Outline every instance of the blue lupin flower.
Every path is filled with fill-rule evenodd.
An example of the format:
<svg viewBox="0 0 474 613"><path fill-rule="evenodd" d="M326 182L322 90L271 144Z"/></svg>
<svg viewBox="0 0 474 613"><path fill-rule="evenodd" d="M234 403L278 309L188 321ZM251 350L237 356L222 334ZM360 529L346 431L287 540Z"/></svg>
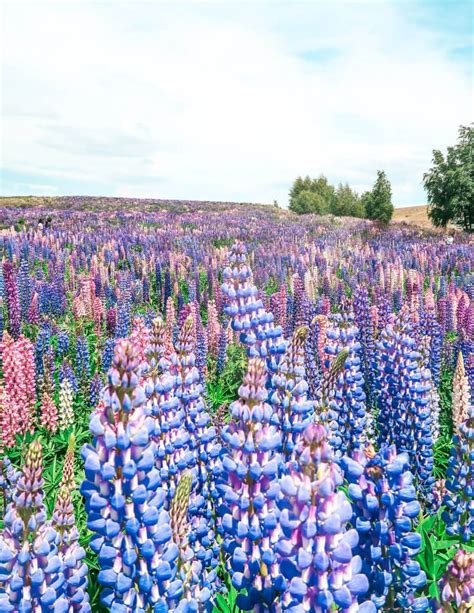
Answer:
<svg viewBox="0 0 474 613"><path fill-rule="evenodd" d="M327 432L325 426L312 423L308 426L299 440L295 456L297 460L291 463L289 474L280 479L281 497L278 501L279 512L278 523L281 533L274 546L279 564L279 572L285 581L283 595L281 601L283 610L294 611L318 611L325 613L336 609L347 611L352 610L367 613L375 612L375 606L364 598L370 585L363 571L361 558L354 553L359 540L356 529L350 529L349 522L352 517L352 507L344 492L339 489L343 482L343 474L334 459L334 451L327 439Z"/></svg>
<svg viewBox="0 0 474 613"><path fill-rule="evenodd" d="M378 609L387 610L389 592L397 598L398 602L408 610L424 611L428 609L428 600L424 598L415 598L415 592L425 584L426 576L414 558L419 553L421 542L420 535L414 532L415 522L421 508L417 499L413 476L411 472L408 453L398 454L395 446L383 448L377 455L371 447L354 450L351 456L344 457L341 462L346 478L349 483L348 494L353 503L353 525L359 533L359 543L356 550L363 562L362 570L368 577L370 586L369 593L372 601Z"/></svg>
<svg viewBox="0 0 474 613"><path fill-rule="evenodd" d="M337 456L344 455L366 443L368 422L365 400L364 381L361 369L361 345L358 339L358 328L353 324L353 314L345 316L339 314L331 316L326 333L326 343L325 350L327 372L338 355L344 354L344 359L332 385L329 389L325 401L328 405L328 425L330 432L330 441L334 448Z"/></svg>
<svg viewBox="0 0 474 613"><path fill-rule="evenodd" d="M445 510L442 514L447 526L446 530L449 535L459 535L464 542L472 542L474 535L474 412L471 408L471 412L467 419L458 426L458 432L453 439L453 446L447 472L446 485L447 492L444 500Z"/></svg>
<svg viewBox="0 0 474 613"><path fill-rule="evenodd" d="M183 592L182 582L177 576L178 547L173 543L169 516L163 507L167 494L160 486L161 480L159 472L155 467L155 446L152 440L154 421L147 408L145 392L139 383L140 359L134 346L124 339L117 343L113 364L108 374L108 387L104 389L103 398L104 407L92 414L90 422L93 443L82 448L82 456L84 460L85 478L80 489L86 500L87 526L95 534L90 545L97 554L101 569L97 579L103 587L101 598L103 605L113 611L143 611L150 607L165 607L177 601Z"/></svg>
<svg viewBox="0 0 474 613"><path fill-rule="evenodd" d="M279 512L276 504L279 488L281 434L273 422L273 410L267 399L265 363L260 358L250 358L248 365L248 371L239 390L240 399L231 404L229 411L233 420L222 428L221 436L225 449L222 461L222 471L217 480L217 489L221 497L217 511L219 530L223 537L223 549L229 556L227 563L234 587L238 590L247 590L247 595L239 595L237 605L245 610L258 610L259 606L271 607L285 586L279 570L274 544L279 530Z"/></svg>
<svg viewBox="0 0 474 613"><path fill-rule="evenodd" d="M225 314L230 317L233 330L240 334L240 341L246 346L249 357L260 357L265 359L270 370L275 372L278 364L286 348L286 343L282 335L282 327L274 325L274 315L265 310L262 300L258 298L258 290L252 282L252 271L248 265L245 246L237 241L233 247L229 256L229 266L223 270L224 283L222 285L222 292L225 304L224 309Z"/></svg>
<svg viewBox="0 0 474 613"><path fill-rule="evenodd" d="M404 323L400 321L386 326L377 345L377 369L376 392L378 409L379 445L394 444L399 452L405 452L409 454L412 468L418 483L428 502L433 498L431 490L434 482L433 471L433 437L431 385L431 375L428 369L423 368L421 355L416 349L416 343L409 333L410 329L408 324Z"/></svg>

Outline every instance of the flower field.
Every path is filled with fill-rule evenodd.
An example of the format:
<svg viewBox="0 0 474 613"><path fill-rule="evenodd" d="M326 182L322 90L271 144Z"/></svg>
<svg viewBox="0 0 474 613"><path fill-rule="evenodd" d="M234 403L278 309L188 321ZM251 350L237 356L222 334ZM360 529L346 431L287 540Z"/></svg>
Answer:
<svg viewBox="0 0 474 613"><path fill-rule="evenodd" d="M442 235L397 223L384 229L364 220L310 216L298 217L272 207L168 201L134 201L61 198L48 207L7 205L0 209L2 263L0 275L0 445L0 612L238 612L466 612L474 609L474 245L462 232L449 243Z"/></svg>

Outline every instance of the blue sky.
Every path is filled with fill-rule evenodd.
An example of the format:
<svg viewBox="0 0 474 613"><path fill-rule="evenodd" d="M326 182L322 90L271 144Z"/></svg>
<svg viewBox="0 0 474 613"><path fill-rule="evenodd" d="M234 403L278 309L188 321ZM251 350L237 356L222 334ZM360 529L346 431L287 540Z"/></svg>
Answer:
<svg viewBox="0 0 474 613"><path fill-rule="evenodd" d="M72 194L273 202L287 203L288 188L297 174L325 174L334 183L347 181L360 192L371 187L378 169L385 169L392 183L394 203L399 206L426 202L421 180L431 161L431 150L454 143L459 125L473 121L473 4L467 2L395 1L262 1L240 2L82 1L5 0L2 7L1 195Z"/></svg>

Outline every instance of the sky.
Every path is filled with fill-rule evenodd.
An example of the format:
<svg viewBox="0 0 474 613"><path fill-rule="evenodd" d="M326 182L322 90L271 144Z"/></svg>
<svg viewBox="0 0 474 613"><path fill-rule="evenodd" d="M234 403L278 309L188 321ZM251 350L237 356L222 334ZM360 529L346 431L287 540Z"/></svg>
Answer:
<svg viewBox="0 0 474 613"><path fill-rule="evenodd" d="M392 185L394 205L401 206L426 203L421 177L430 167L432 151L455 143L459 125L471 123L474 113L473 41L474 3L453 0L293 1L266 0L201 2L120 0L88 1L3 0L1 11L1 108L0 195L93 195L273 203L288 204L288 190L296 176L325 174L332 183L347 182L360 193L372 187L378 169L384 169Z"/></svg>

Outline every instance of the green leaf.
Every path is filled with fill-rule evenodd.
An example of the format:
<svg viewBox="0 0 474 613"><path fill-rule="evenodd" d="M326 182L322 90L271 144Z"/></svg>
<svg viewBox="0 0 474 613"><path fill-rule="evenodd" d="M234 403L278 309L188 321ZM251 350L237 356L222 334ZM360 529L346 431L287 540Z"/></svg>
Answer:
<svg viewBox="0 0 474 613"><path fill-rule="evenodd" d="M217 612L222 613L232 613L232 609L230 608L228 603L224 596L222 594L218 594L216 597L216 603L213 610L213 613Z"/></svg>
<svg viewBox="0 0 474 613"><path fill-rule="evenodd" d="M429 594L432 598L436 598L438 601L440 595L437 583L436 581L432 581L429 587Z"/></svg>

